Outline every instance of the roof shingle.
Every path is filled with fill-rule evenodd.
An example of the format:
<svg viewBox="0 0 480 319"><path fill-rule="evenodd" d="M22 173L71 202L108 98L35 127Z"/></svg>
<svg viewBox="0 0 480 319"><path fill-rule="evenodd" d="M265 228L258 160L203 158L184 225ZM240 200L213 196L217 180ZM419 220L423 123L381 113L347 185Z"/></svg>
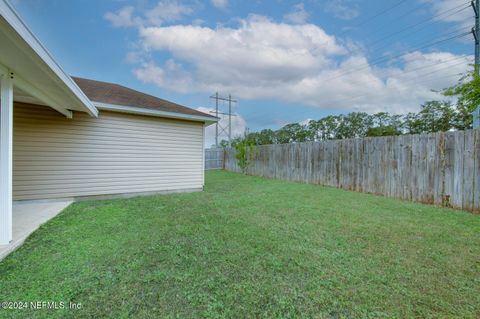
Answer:
<svg viewBox="0 0 480 319"><path fill-rule="evenodd" d="M209 117L216 120L214 116L168 101L117 84L87 79L76 77L72 77L72 78L89 99L94 102L142 108L182 114Z"/></svg>

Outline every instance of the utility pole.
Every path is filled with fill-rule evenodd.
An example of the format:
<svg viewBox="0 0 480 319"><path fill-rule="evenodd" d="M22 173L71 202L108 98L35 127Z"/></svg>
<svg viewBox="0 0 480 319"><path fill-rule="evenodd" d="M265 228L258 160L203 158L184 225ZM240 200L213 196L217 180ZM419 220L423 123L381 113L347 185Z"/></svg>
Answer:
<svg viewBox="0 0 480 319"><path fill-rule="evenodd" d="M480 76L480 10L480 0L475 0L475 2L472 0L471 4L475 13L475 28L471 30L475 39L475 66L474 75L475 77ZM478 106L473 115L473 128L480 128L480 106Z"/></svg>
<svg viewBox="0 0 480 319"><path fill-rule="evenodd" d="M476 76L480 75L480 22L480 14L479 10L480 6L480 0L476 0L474 1L476 2L472 1L472 6L474 10L475 14L475 27L472 31L474 35L475 41L475 74Z"/></svg>
<svg viewBox="0 0 480 319"><path fill-rule="evenodd" d="M210 113L214 113L217 118L221 115L228 116L228 126L222 126L218 121L216 124L215 145L218 149L219 145L219 137L222 136L227 137L230 145L232 138L232 116L237 116L234 114L232 114L232 103L237 103L237 101L232 98L231 94L229 94L228 98L220 97L218 92L214 95L210 96L211 99L215 99L215 103L216 107L214 111ZM224 101L228 102L228 113L219 112L219 101Z"/></svg>

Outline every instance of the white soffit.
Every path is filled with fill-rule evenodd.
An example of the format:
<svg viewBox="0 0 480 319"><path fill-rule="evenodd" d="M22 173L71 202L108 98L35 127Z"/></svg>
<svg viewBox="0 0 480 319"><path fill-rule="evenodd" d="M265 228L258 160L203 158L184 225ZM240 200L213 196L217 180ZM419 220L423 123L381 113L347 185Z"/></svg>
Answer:
<svg viewBox="0 0 480 319"><path fill-rule="evenodd" d="M0 0L0 68L6 69L14 74L14 85L23 91L21 93L27 93L43 104L53 107L65 114L70 110L86 112L93 116L98 116L98 110L71 78L58 64L21 19L7 0ZM25 97L20 97L20 101Z"/></svg>

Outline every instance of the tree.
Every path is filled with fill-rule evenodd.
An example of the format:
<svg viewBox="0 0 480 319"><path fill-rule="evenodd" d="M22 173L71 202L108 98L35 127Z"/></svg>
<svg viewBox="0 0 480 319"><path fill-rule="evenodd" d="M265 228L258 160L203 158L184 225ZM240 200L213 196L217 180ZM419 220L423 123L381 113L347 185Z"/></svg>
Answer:
<svg viewBox="0 0 480 319"><path fill-rule="evenodd" d="M457 97L456 116L456 121L453 126L457 129L470 129L473 125L473 113L480 105L480 77L472 70L463 75L455 85L442 90L443 94L448 97Z"/></svg>
<svg viewBox="0 0 480 319"><path fill-rule="evenodd" d="M402 135L401 127L402 129L402 119L400 115L391 115L386 112L380 112L371 116L371 120L372 126L368 128L366 136L372 137L385 136Z"/></svg>
<svg viewBox="0 0 480 319"><path fill-rule="evenodd" d="M277 142L280 144L292 143L295 142L303 142L308 141L309 133L306 127L298 123L292 123L283 127L279 130L275 134Z"/></svg>
<svg viewBox="0 0 480 319"><path fill-rule="evenodd" d="M236 151L235 158L236 156L238 166L239 166L243 174L246 174L255 150L255 141L251 138L251 134L245 134L243 138L240 138L235 142L234 147Z"/></svg>
<svg viewBox="0 0 480 319"><path fill-rule="evenodd" d="M421 110L417 113L412 112L405 115L392 115L386 112L381 112L371 115L364 112L353 112L346 115L330 115L317 120L312 120L306 125L295 123L288 124L276 131L268 130L249 134L256 145L273 144L281 144L310 141L315 141L352 138L359 138L369 136L388 136L406 134L415 134L448 131L453 129L462 130L472 128L473 120L472 112L480 105L480 77L474 75L470 72L460 78L457 84L441 91L446 97L457 97L457 103L455 107L450 101L428 101L421 106Z"/></svg>
<svg viewBox="0 0 480 319"><path fill-rule="evenodd" d="M458 103L469 110L471 113L475 111L480 104L480 77L473 72L475 71L470 71L463 75L455 85L451 87L445 88L442 92L445 96L458 98Z"/></svg>
<svg viewBox="0 0 480 319"><path fill-rule="evenodd" d="M456 104L455 116L452 122L453 128L457 130L465 130L473 128L473 113L471 112L469 107L461 104Z"/></svg>
<svg viewBox="0 0 480 319"><path fill-rule="evenodd" d="M325 140L338 139L339 137L338 130L339 124L341 120L340 116L335 115L331 115L321 119L317 121L310 121L308 128L308 136L312 137L313 135L315 141L321 140Z"/></svg>
<svg viewBox="0 0 480 319"><path fill-rule="evenodd" d="M256 143L258 145L262 145L275 144L275 133L273 130L269 129L265 129L263 130L257 134L257 138Z"/></svg>
<svg viewBox="0 0 480 319"><path fill-rule="evenodd" d="M347 115L339 117L340 121L339 120L338 134L337 138L355 138L366 137L368 130L372 125L372 119L367 113L361 112L354 112Z"/></svg>
<svg viewBox="0 0 480 319"><path fill-rule="evenodd" d="M222 148L226 148L230 146L230 145L229 141L225 140L223 140L219 143L219 147Z"/></svg>
<svg viewBox="0 0 480 319"><path fill-rule="evenodd" d="M421 128L421 132L432 133L442 131L449 131L453 126L452 122L453 122L455 115L455 111L450 102L446 101L443 102L439 101L429 101L422 105L421 110L418 114L418 118L419 124Z"/></svg>
<svg viewBox="0 0 480 319"><path fill-rule="evenodd" d="M398 130L393 127L388 125L388 126L373 127L368 129L367 136L370 137L392 136L400 135L402 134Z"/></svg>
<svg viewBox="0 0 480 319"><path fill-rule="evenodd" d="M419 115L420 114L411 112L404 116L403 127L406 131L407 134L418 134L422 133L423 127L424 127L420 119L419 120Z"/></svg>

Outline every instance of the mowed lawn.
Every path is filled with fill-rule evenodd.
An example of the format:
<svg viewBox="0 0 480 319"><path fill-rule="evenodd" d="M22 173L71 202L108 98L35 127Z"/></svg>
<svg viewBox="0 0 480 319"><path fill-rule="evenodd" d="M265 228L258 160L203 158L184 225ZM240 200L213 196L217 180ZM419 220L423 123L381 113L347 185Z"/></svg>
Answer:
<svg viewBox="0 0 480 319"><path fill-rule="evenodd" d="M74 204L31 236L24 246L0 263L0 301L48 301L81 303L81 310L0 310L0 317L51 318L73 317L148 318L250 318L254 317L271 318L478 318L480 314L480 216L462 212L317 186L278 181L223 172L209 172L206 177L206 192L116 200L83 202Z"/></svg>

